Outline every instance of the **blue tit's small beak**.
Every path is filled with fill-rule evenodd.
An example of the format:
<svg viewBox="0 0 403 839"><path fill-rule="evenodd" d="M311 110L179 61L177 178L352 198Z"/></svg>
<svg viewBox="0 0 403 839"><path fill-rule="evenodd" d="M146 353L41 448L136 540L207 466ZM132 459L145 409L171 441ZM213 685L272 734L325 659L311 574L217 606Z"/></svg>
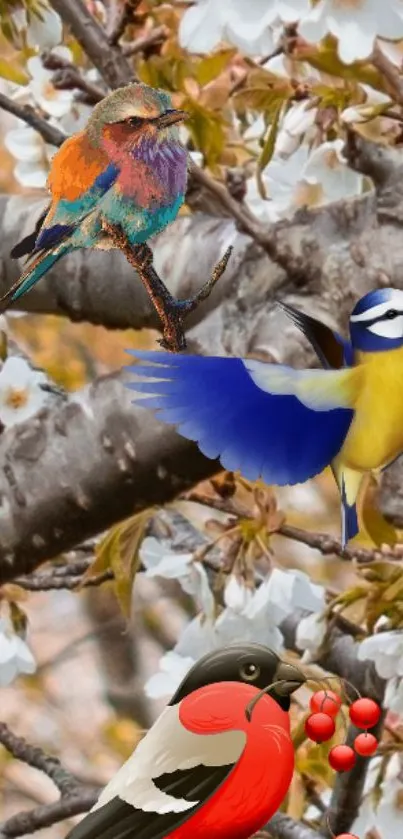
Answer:
<svg viewBox="0 0 403 839"><path fill-rule="evenodd" d="M189 113L185 111L177 109L169 109L155 119L158 128L165 128L178 122L185 120L189 118Z"/></svg>

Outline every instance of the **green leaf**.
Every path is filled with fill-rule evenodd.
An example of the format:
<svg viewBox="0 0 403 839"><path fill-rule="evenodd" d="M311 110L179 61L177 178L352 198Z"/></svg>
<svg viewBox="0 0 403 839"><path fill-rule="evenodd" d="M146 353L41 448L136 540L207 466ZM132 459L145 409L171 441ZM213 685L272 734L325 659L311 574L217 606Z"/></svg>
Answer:
<svg viewBox="0 0 403 839"><path fill-rule="evenodd" d="M139 550L145 534L146 529L151 519L155 514L155 508L148 508L111 529L107 535L96 548L96 559L84 576L83 581L107 570L111 569L114 574L114 590L123 613L126 617L130 616L132 596L132 590L135 578L139 565Z"/></svg>
<svg viewBox="0 0 403 839"><path fill-rule="evenodd" d="M381 73L368 61L356 61L348 65L344 64L338 56L337 40L330 35L320 42L318 46L313 46L309 44L298 45L297 49L293 53L294 60L306 62L311 66L320 71L333 76L347 80L367 84L381 91L385 91L385 84Z"/></svg>
<svg viewBox="0 0 403 839"><path fill-rule="evenodd" d="M0 58L0 76L8 81L21 85L25 85L29 82L29 77L27 73L17 64L8 60Z"/></svg>
<svg viewBox="0 0 403 839"><path fill-rule="evenodd" d="M387 602L393 602L396 600L403 600L403 572L398 575L396 580L390 585L386 589L383 593L382 599Z"/></svg>
<svg viewBox="0 0 403 839"><path fill-rule="evenodd" d="M219 76L228 65L230 61L237 51L233 49L226 49L207 56L201 59L194 69L194 77L196 80L202 87L212 81Z"/></svg>
<svg viewBox="0 0 403 839"><path fill-rule="evenodd" d="M271 124L266 139L265 139L261 155L257 163L257 170L256 174L258 190L260 195L263 199L268 199L262 177L262 173L272 158L274 152L275 146L283 104L283 100L278 100L275 106Z"/></svg>
<svg viewBox="0 0 403 839"><path fill-rule="evenodd" d="M279 99L283 102L289 97L290 93L289 88L283 84L283 85L272 87L260 85L246 87L234 93L232 97L235 105L238 109L254 110L265 113L268 113L273 106L277 103Z"/></svg>
<svg viewBox="0 0 403 839"><path fill-rule="evenodd" d="M10 611L10 616L12 625L15 633L21 637L25 637L28 621L25 611L21 608L17 602L14 601L9 603Z"/></svg>

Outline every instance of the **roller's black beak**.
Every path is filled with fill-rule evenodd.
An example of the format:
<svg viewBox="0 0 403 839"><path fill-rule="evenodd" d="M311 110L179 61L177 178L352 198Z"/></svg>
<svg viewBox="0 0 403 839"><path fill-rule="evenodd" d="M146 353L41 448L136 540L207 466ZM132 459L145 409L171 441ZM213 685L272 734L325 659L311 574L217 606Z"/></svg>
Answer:
<svg viewBox="0 0 403 839"><path fill-rule="evenodd" d="M177 109L169 109L159 116L156 121L158 128L165 128L178 122L185 120L189 118L189 113L185 111Z"/></svg>
<svg viewBox="0 0 403 839"><path fill-rule="evenodd" d="M294 692L306 682L306 679L302 672L290 664L280 662L276 670L273 681L276 682L281 682L274 689L275 692L281 696L288 696Z"/></svg>

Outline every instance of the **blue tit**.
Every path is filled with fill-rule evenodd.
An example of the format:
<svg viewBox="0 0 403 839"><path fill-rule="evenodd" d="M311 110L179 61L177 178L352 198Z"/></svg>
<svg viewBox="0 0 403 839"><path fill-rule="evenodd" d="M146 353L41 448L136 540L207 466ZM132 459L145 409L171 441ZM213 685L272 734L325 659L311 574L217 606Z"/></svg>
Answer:
<svg viewBox="0 0 403 839"><path fill-rule="evenodd" d="M140 378L126 385L140 394L141 406L155 411L160 421L176 425L181 435L196 442L201 452L211 459L219 458L223 468L239 472L250 481L261 479L267 483L281 486L301 483L318 474L327 466L331 466L341 497L343 547L358 533L357 498L364 477L371 473L376 475L394 460L403 450L403 291L385 288L367 293L356 305L350 317L350 341L344 338L319 321L284 304L279 304L312 345L324 369L296 370L288 366L271 364L246 358L203 357L154 351L127 351L142 362L126 369Z"/></svg>

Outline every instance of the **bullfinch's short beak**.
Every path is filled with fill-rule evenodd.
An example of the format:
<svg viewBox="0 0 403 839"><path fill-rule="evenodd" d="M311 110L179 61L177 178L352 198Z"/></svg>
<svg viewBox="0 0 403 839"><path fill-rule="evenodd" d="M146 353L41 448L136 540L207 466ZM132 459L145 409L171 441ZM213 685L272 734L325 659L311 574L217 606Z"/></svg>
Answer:
<svg viewBox="0 0 403 839"><path fill-rule="evenodd" d="M185 111L177 109L171 109L166 111L158 117L157 117L156 121L158 128L164 128L176 123L184 120L189 118L189 113Z"/></svg>
<svg viewBox="0 0 403 839"><path fill-rule="evenodd" d="M291 664L280 662L276 670L273 681L277 682L278 680L282 684L276 685L275 690L279 695L284 696L290 695L305 683L306 679L302 672Z"/></svg>

